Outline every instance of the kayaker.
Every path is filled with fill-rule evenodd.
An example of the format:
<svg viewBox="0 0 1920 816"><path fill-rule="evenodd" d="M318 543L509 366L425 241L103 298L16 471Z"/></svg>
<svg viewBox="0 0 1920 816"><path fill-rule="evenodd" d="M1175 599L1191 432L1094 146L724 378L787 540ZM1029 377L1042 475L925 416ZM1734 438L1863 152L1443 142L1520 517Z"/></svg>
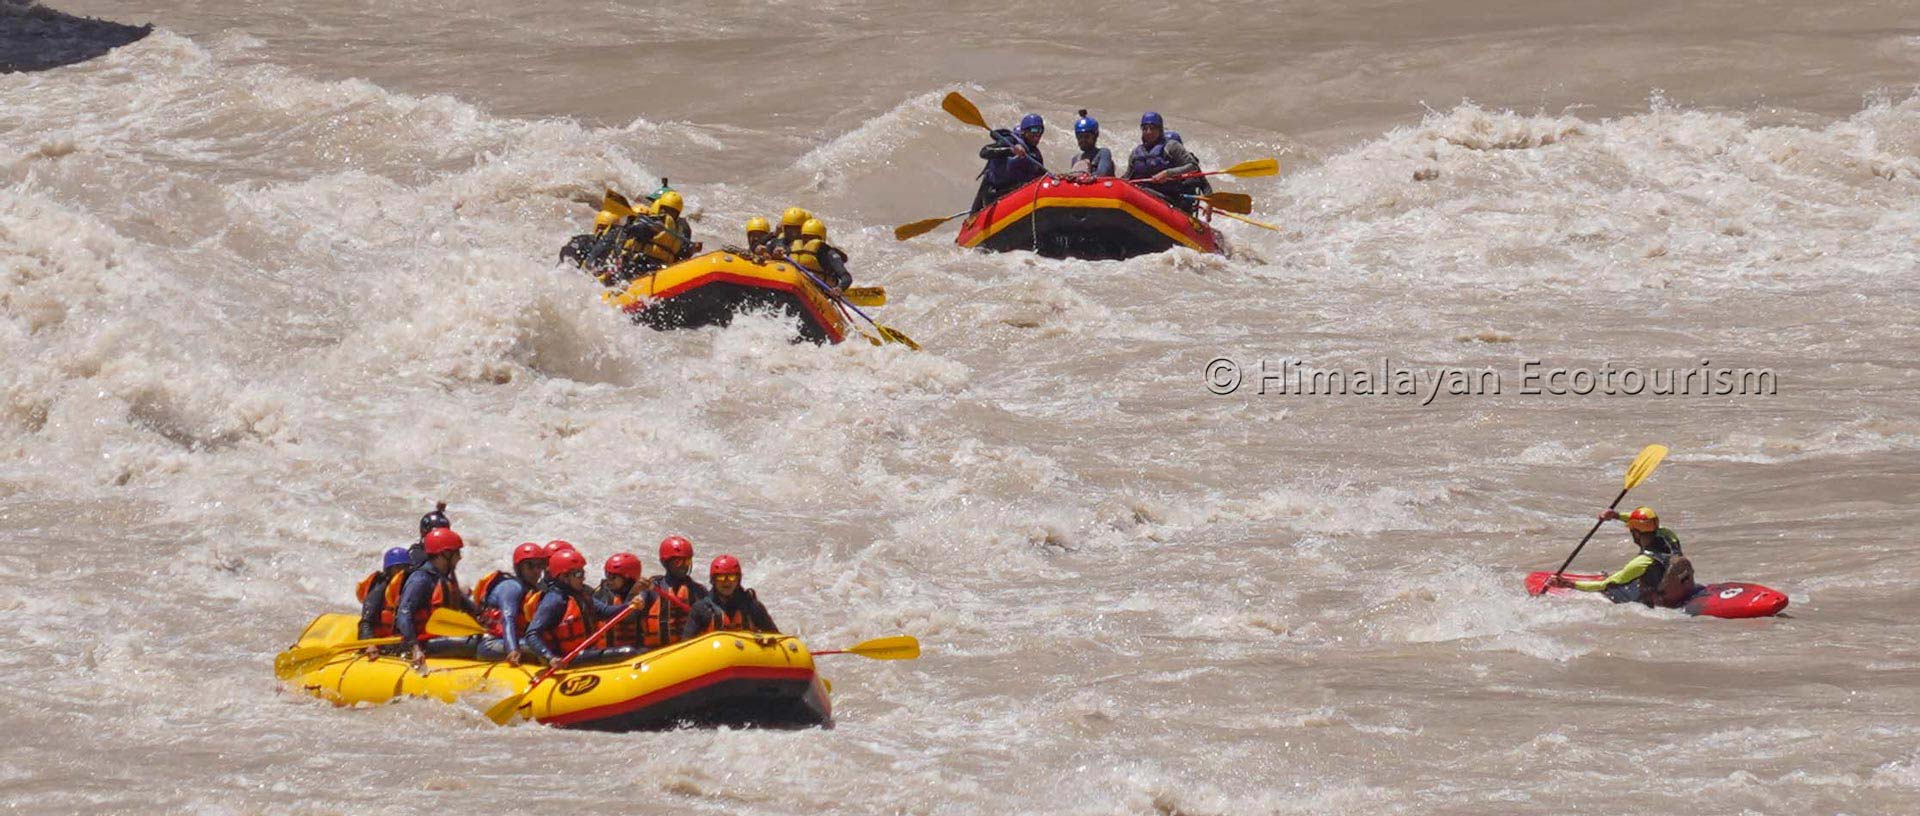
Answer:
<svg viewBox="0 0 1920 816"><path fill-rule="evenodd" d="M545 547L532 542L526 542L516 547L511 556L511 572L497 570L476 581L473 594L480 609L479 621L488 627L488 634L480 640L476 648L476 658L484 660L504 660L514 667L520 665L523 655L522 643L527 625L524 603L527 596L539 586L548 561Z"/></svg>
<svg viewBox="0 0 1920 816"><path fill-rule="evenodd" d="M358 638L362 640L393 636L393 611L385 602L389 583L397 576L405 572L411 563L408 547L395 547L385 551L381 568L372 572L360 581L356 588L357 596L362 604L361 616L358 631Z"/></svg>
<svg viewBox="0 0 1920 816"><path fill-rule="evenodd" d="M399 595L395 613L395 629L411 661L419 668L426 657L473 657L478 636L465 638L434 638L425 636L425 625L433 610L444 607L476 615L478 610L459 586L455 572L465 542L451 528L435 528L423 536L423 547L428 561L409 572Z"/></svg>
<svg viewBox="0 0 1920 816"><path fill-rule="evenodd" d="M742 571L740 562L733 556L723 554L713 560L710 566L711 595L694 605L692 613L681 635L683 640L714 631L744 631L778 633L777 627L753 590L741 587Z"/></svg>
<svg viewBox="0 0 1920 816"><path fill-rule="evenodd" d="M1201 172L1200 162L1184 147L1183 141L1166 133L1163 119L1159 113L1149 111L1141 117L1141 144L1134 148L1130 156L1125 177L1160 196L1183 210L1192 211L1195 205L1189 196L1205 189L1204 179L1176 179L1177 176Z"/></svg>
<svg viewBox="0 0 1920 816"><path fill-rule="evenodd" d="M853 279L846 266L847 254L826 242L827 231L824 222L817 218L811 218L803 226L800 240L794 242L789 249L789 258L796 264L821 277L824 281L842 290L851 286Z"/></svg>
<svg viewBox="0 0 1920 816"><path fill-rule="evenodd" d="M673 600L663 597L653 597L643 606L642 639L646 648L657 648L679 641L689 619L692 606L709 595L709 590L689 576L694 548L689 540L676 534L661 540L659 553L665 574L652 578L652 596L671 596Z"/></svg>
<svg viewBox="0 0 1920 816"><path fill-rule="evenodd" d="M1637 602L1650 606L1676 608L1684 605L1699 589L1690 560L1682 552L1680 541L1674 532L1661 526L1653 508L1642 506L1623 517L1613 509L1604 510L1599 516L1602 521L1624 519L1639 553L1618 571L1602 579L1579 581L1560 576L1549 580L1548 586L1562 586L1588 592L1603 592L1616 603Z"/></svg>
<svg viewBox="0 0 1920 816"><path fill-rule="evenodd" d="M977 212L991 202L1047 173L1039 145L1045 129L1042 116L1030 112L1023 117L1015 131L1000 129L992 131L994 142L980 149L979 156L987 162L981 173L981 183L972 207L972 212Z"/></svg>
<svg viewBox="0 0 1920 816"><path fill-rule="evenodd" d="M630 603L642 576L642 562L634 553L620 552L609 557L603 566L604 577L594 594L594 598L611 605L622 605ZM607 645L641 647L641 614L636 612L617 624L607 637Z"/></svg>
<svg viewBox="0 0 1920 816"><path fill-rule="evenodd" d="M557 552L549 559L547 575L538 592L528 599L529 621L524 646L549 664L555 663L583 644L604 622L620 612L622 605L604 603L588 591L585 574L586 558L578 552L570 549ZM637 650L627 647L590 646L576 657L572 665L583 665L617 659L635 654Z"/></svg>
<svg viewBox="0 0 1920 816"><path fill-rule="evenodd" d="M1115 167L1109 149L1098 147L1099 123L1089 115L1087 110L1081 109L1074 125L1074 131L1080 152L1074 159L1069 168L1069 175L1084 178L1111 177L1115 175Z"/></svg>

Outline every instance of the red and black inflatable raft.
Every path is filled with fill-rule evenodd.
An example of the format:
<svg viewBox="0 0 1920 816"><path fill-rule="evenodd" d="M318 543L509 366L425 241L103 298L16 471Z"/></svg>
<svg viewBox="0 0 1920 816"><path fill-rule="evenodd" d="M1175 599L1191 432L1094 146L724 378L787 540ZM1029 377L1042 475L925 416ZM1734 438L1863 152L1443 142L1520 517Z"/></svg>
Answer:
<svg viewBox="0 0 1920 816"><path fill-rule="evenodd" d="M1032 251L1046 257L1097 260L1123 259L1184 246L1200 252L1228 254L1224 239L1203 219L1192 216L1127 180L1109 177L1093 178L1048 176L1040 178L997 199L963 223L956 241L960 246L998 251Z"/></svg>

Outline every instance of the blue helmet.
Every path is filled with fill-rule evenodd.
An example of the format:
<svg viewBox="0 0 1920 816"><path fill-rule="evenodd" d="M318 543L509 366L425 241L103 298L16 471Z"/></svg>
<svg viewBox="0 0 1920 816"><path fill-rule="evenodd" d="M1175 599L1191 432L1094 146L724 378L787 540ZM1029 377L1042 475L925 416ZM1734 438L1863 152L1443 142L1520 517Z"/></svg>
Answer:
<svg viewBox="0 0 1920 816"><path fill-rule="evenodd" d="M405 566L410 564L410 558L409 549L405 547L395 547L386 551L383 558L382 569L389 569L396 566Z"/></svg>
<svg viewBox="0 0 1920 816"><path fill-rule="evenodd" d="M1096 120L1089 116L1087 110L1083 109L1078 112L1080 118L1074 123L1074 132L1076 135L1089 133L1098 134L1099 130L1099 124Z"/></svg>
<svg viewBox="0 0 1920 816"><path fill-rule="evenodd" d="M1160 114L1156 112L1149 111L1143 114L1140 121L1142 127L1149 126L1164 127L1164 122Z"/></svg>
<svg viewBox="0 0 1920 816"><path fill-rule="evenodd" d="M1041 116L1036 113L1029 113L1022 117L1019 124L1018 131L1025 132L1031 130L1044 130L1044 122Z"/></svg>

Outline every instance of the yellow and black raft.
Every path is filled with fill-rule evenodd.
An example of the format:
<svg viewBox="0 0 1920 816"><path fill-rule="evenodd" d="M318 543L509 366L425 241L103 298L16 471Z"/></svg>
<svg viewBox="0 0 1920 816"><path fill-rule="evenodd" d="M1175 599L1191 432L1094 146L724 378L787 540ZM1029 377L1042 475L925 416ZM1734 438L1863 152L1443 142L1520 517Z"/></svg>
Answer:
<svg viewBox="0 0 1920 816"><path fill-rule="evenodd" d="M736 252L721 250L700 255L635 279L622 291L604 294L604 299L642 324L657 329L693 328L728 325L736 314L768 310L798 318L801 338L817 343L840 343L848 333L848 318L806 272L783 260L760 261Z"/></svg>
<svg viewBox="0 0 1920 816"><path fill-rule="evenodd" d="M526 694L538 667L461 659L428 659L424 675L397 656L368 657L350 648L288 680L289 685L340 705L387 702L398 697L423 697L452 702L464 695L525 694L520 714L550 726L607 731L627 731L669 728L682 724L792 728L832 725L828 686L815 670L813 656L800 640L789 635L718 632L648 652L621 662L561 670ZM357 636L358 616L332 613L317 616L286 655L349 643Z"/></svg>

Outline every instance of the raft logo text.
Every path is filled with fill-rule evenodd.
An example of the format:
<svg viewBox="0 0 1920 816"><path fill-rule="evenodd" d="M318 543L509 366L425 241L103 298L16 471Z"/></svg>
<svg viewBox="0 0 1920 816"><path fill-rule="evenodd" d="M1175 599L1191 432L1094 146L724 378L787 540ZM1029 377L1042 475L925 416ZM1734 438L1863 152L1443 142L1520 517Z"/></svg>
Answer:
<svg viewBox="0 0 1920 816"><path fill-rule="evenodd" d="M1771 369L1716 366L1706 358L1691 366L1623 366L1608 362L1596 367L1556 366L1539 359L1520 360L1511 372L1492 367L1410 366L1385 356L1372 366L1316 367L1295 359L1261 359L1251 368L1227 356L1209 359L1202 373L1207 391L1222 397L1246 389L1255 395L1359 397L1373 396L1412 397L1426 407L1441 397L1498 396L1509 393L1524 396L1771 396L1778 393L1778 377Z"/></svg>

